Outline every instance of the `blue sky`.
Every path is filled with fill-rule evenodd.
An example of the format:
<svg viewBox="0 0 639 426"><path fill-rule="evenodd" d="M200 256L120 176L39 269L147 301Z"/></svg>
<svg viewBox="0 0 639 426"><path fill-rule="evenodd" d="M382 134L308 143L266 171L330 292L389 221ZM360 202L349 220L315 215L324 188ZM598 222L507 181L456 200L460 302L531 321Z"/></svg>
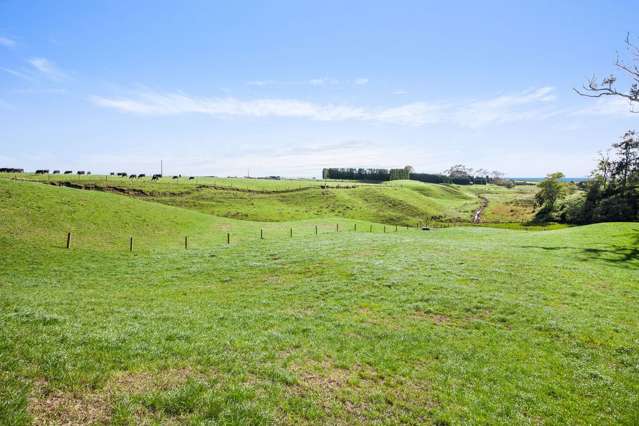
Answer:
<svg viewBox="0 0 639 426"><path fill-rule="evenodd" d="M162 159L168 174L239 175L319 176L323 167L400 167L411 163L418 171L439 172L456 163L502 171L511 176L540 176L559 169L570 176L585 176L593 167L597 152L605 149L627 129L637 127L639 115L630 113L627 103L612 99L591 100L571 92L593 74L605 75L613 71L617 50L623 55L626 33L636 27L636 1L606 3L590 1L411 2L395 1L250 2L0 1L0 167L87 169L97 171L156 172Z"/></svg>

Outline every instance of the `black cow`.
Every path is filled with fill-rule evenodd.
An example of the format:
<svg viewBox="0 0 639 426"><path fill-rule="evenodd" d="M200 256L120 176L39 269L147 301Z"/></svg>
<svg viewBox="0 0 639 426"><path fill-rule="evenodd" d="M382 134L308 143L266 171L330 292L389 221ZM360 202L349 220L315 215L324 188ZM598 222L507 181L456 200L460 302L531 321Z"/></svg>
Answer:
<svg viewBox="0 0 639 426"><path fill-rule="evenodd" d="M0 173L23 173L24 171L24 169L18 168L0 168Z"/></svg>
<svg viewBox="0 0 639 426"><path fill-rule="evenodd" d="M54 169L53 174L60 174L60 170L55 170Z"/></svg>
<svg viewBox="0 0 639 426"><path fill-rule="evenodd" d="M129 177L129 179L134 179L138 177L134 174L131 174Z"/></svg>
<svg viewBox="0 0 639 426"><path fill-rule="evenodd" d="M139 173L138 178L143 178L147 176L144 174L140 174Z"/></svg>
<svg viewBox="0 0 639 426"><path fill-rule="evenodd" d="M163 176L160 174L155 174L152 176L152 180L157 181Z"/></svg>
<svg viewBox="0 0 639 426"><path fill-rule="evenodd" d="M118 174L117 172L117 176L123 177L127 177L127 173L125 172L119 172Z"/></svg>
<svg viewBox="0 0 639 426"><path fill-rule="evenodd" d="M49 172L49 170L47 169L40 169L35 171L36 174L48 174Z"/></svg>
<svg viewBox="0 0 639 426"><path fill-rule="evenodd" d="M178 176L173 176L172 179L178 179Z"/></svg>
<svg viewBox="0 0 639 426"><path fill-rule="evenodd" d="M190 179L188 180L192 180L196 179L192 176L188 178Z"/></svg>
<svg viewBox="0 0 639 426"><path fill-rule="evenodd" d="M77 175L85 175L85 171L77 171Z"/></svg>
<svg viewBox="0 0 639 426"><path fill-rule="evenodd" d="M67 170L63 173L66 175L68 174L72 174L74 172L71 170Z"/></svg>
<svg viewBox="0 0 639 426"><path fill-rule="evenodd" d="M113 176L116 174L114 172L110 172L110 175Z"/></svg>

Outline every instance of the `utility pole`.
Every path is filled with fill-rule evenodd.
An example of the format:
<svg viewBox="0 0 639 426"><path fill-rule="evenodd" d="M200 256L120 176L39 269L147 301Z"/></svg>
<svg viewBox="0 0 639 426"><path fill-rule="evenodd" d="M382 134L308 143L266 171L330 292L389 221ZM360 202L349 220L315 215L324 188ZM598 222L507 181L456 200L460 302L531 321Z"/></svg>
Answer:
<svg viewBox="0 0 639 426"><path fill-rule="evenodd" d="M160 175L164 176L163 175L163 160L161 160L161 171Z"/></svg>

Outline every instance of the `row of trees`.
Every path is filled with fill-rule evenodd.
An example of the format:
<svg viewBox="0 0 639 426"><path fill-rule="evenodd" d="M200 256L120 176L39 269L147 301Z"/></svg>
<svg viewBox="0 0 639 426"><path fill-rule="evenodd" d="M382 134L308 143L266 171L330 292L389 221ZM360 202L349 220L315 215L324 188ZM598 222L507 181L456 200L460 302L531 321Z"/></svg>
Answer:
<svg viewBox="0 0 639 426"><path fill-rule="evenodd" d="M515 185L512 181L504 178L504 174L498 171L494 171L490 172L484 169L479 169L475 170L460 164L452 166L441 174L415 173L413 167L408 165L403 168L388 169L340 168L324 168L322 175L324 179L343 179L373 181L384 181L406 179L430 183L452 183L461 185L494 183L509 186Z"/></svg>

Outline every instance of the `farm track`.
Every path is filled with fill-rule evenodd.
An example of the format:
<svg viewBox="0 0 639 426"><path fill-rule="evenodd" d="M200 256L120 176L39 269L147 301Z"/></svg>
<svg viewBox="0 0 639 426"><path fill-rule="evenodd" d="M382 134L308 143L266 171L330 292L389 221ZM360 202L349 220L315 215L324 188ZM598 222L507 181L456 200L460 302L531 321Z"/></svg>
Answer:
<svg viewBox="0 0 639 426"><path fill-rule="evenodd" d="M483 212L487 207L489 203L489 200L485 197L481 195L477 195L480 200L480 204L479 208L475 213L473 219L473 223L476 224L481 223L481 216Z"/></svg>

